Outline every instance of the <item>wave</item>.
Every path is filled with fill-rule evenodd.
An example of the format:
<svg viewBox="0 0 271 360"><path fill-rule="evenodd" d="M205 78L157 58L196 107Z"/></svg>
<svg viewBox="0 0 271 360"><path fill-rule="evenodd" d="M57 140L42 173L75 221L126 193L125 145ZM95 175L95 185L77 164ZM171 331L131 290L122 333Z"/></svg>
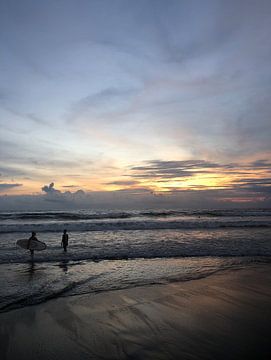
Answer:
<svg viewBox="0 0 271 360"><path fill-rule="evenodd" d="M222 221L218 220L214 221L203 220L199 221L188 221L184 220L172 221L149 221L131 221L99 222L66 222L58 223L60 222L38 223L16 224L6 224L1 226L0 233L23 232L29 232L33 231L38 232L60 232L64 229L75 232L98 231L136 230L164 230L193 229L208 229L231 228L264 228L262 227L271 228L271 222L268 220L261 220L253 221L249 220L229 221Z"/></svg>
<svg viewBox="0 0 271 360"><path fill-rule="evenodd" d="M4 300L5 300L4 304L0 308L0 313L1 313L20 308L27 306L35 305L57 298L61 296L63 297L67 293L71 291L75 288L81 285L89 282L93 280L104 274L102 274L95 276L91 276L86 279L80 280L82 281L72 282L67 285L57 289L52 290L51 288L47 289L43 287L42 292L41 289L37 289L36 293L32 293L28 295L22 297L14 298L14 294L11 296L6 296Z"/></svg>
<svg viewBox="0 0 271 360"><path fill-rule="evenodd" d="M239 217L254 217L271 216L271 209L248 209L242 210L238 209L222 210L213 209L209 210L205 209L206 210L159 210L129 211L101 211L97 212L93 211L63 211L17 212L0 212L0 220L75 220L73 221L88 220L125 219L139 217L148 217L152 218L161 217L195 217Z"/></svg>
<svg viewBox="0 0 271 360"><path fill-rule="evenodd" d="M112 240L108 242L104 242L100 236L83 243L75 240L71 243L66 254L61 250L59 243L49 238L48 240L43 239L47 245L46 251L38 252L35 253L35 262L70 261L78 261L80 262L88 260L98 261L107 260L122 260L141 259L168 258L201 257L218 257L271 256L270 232L268 230L260 233L260 241L255 238L255 234L245 236L240 234L230 238L224 237L223 232L214 239L212 236L208 239L203 240L201 236L198 237L188 236L187 240L175 238L171 240L165 238L163 234L158 238L151 239L148 235L139 241L135 233L128 234L127 238ZM7 263L24 263L29 261L29 252L22 249L14 244L11 243L0 251L0 264Z"/></svg>
<svg viewBox="0 0 271 360"><path fill-rule="evenodd" d="M130 213L119 212L113 213L94 213L94 214L75 212L27 212L25 213L0 213L0 220L37 220L41 219L42 220L52 220L50 219L59 220L87 220L108 219L118 219L129 218L134 215Z"/></svg>

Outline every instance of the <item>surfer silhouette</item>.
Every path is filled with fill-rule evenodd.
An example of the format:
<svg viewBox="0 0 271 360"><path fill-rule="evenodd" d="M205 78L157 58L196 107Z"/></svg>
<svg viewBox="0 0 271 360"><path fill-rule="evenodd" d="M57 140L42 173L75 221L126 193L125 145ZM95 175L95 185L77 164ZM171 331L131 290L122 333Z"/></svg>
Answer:
<svg viewBox="0 0 271 360"><path fill-rule="evenodd" d="M34 232L32 232L32 234L30 238L29 237L27 247L30 251L31 257L32 259L34 255L34 249L31 249L31 244L33 240L38 241L37 236L36 238L36 233Z"/></svg>
<svg viewBox="0 0 271 360"><path fill-rule="evenodd" d="M68 236L66 228L63 232L62 239L62 240L61 244L64 249L64 253L65 252L67 251L68 241Z"/></svg>

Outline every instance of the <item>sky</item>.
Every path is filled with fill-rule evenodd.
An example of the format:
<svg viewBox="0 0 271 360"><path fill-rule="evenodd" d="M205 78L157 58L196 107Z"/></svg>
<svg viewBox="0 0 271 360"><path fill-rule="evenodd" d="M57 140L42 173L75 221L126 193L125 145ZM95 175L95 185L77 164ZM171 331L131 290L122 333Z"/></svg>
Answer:
<svg viewBox="0 0 271 360"><path fill-rule="evenodd" d="M271 98L271 21L271 2L267 0L136 0L0 0L0 210L35 208L141 207L271 207Z"/></svg>

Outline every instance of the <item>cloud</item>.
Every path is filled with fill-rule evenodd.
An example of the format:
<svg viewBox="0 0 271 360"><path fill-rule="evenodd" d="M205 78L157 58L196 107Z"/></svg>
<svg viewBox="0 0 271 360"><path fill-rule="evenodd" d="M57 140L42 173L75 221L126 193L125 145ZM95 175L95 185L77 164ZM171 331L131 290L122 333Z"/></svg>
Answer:
<svg viewBox="0 0 271 360"><path fill-rule="evenodd" d="M76 194L72 193L59 196L49 197L45 195L5 196L0 196L0 210L5 211L18 210L16 211L39 210L56 210L79 209L87 209L92 210L116 208L121 209L147 209L151 208L156 209L171 209L196 208L200 209L205 208L217 208L248 207L265 207L269 208L271 205L271 198L270 193L254 192L241 189L206 190L197 191L191 190L177 190L169 193L156 195L152 193L147 189L130 189L118 191L98 192L93 192Z"/></svg>
<svg viewBox="0 0 271 360"><path fill-rule="evenodd" d="M70 204L72 207L73 203L75 205L82 200L85 196L85 192L81 189L74 192L68 191L63 192L57 189L55 189L54 184L52 181L49 185L45 185L40 189L46 194L42 196L45 201L60 203L58 204Z"/></svg>
<svg viewBox="0 0 271 360"><path fill-rule="evenodd" d="M115 191L95 191L87 192L80 190L74 192L58 190L53 182L42 187L43 195L13 196L1 196L0 209L4 211L14 210L93 209L119 208L124 209L133 208L137 209L152 208L204 208L208 207L225 208L235 206L248 207L271 207L271 182L269 168L270 162L265 159L256 160L248 163L219 163L197 159L183 161L173 160L169 161L159 160L146 161L142 165L132 166L130 170L132 179L111 181L105 184L128 187ZM230 180L224 188L217 187L216 185L210 186L200 184L185 188L181 188L167 183L173 178L178 177L181 173L180 180L186 177L191 179L198 175L206 174L211 176L215 173L223 178L230 174ZM165 192L153 191L152 187L146 185L148 179L157 184L163 183ZM0 190L12 186L21 186L21 184L9 183L0 184ZM76 185L62 185L63 188L72 188Z"/></svg>
<svg viewBox="0 0 271 360"><path fill-rule="evenodd" d="M0 183L0 192L3 191L17 187L23 186L23 184L17 183Z"/></svg>
<svg viewBox="0 0 271 360"><path fill-rule="evenodd" d="M130 186L139 184L139 182L134 180L118 180L120 181L115 181L104 183L107 185L115 185L126 186Z"/></svg>
<svg viewBox="0 0 271 360"><path fill-rule="evenodd" d="M153 160L151 161L147 161L145 165L141 166L137 166L131 167L131 176L136 178L145 179L157 178L168 179L177 178L192 177L199 173L206 172L209 170L220 169L224 167L219 164L202 160L173 161ZM224 165L227 168L233 165Z"/></svg>
<svg viewBox="0 0 271 360"><path fill-rule="evenodd" d="M45 121L45 120L41 118L37 115L33 113L28 113L23 116L25 116L32 120L35 123L39 125L42 125L49 126L49 123Z"/></svg>
<svg viewBox="0 0 271 360"><path fill-rule="evenodd" d="M266 196L267 198L271 198L271 178L245 178L243 179L238 179L233 181L232 188L236 193L237 194L245 194L248 196L254 197L254 199L258 195Z"/></svg>
<svg viewBox="0 0 271 360"><path fill-rule="evenodd" d="M251 163L251 167L255 168L256 169L270 169L271 171L271 162L269 160L263 159L259 159L261 160L257 160Z"/></svg>
<svg viewBox="0 0 271 360"><path fill-rule="evenodd" d="M240 179L234 180L232 181L240 186L260 185L271 185L271 178L261 178L263 179L255 178L257 179L251 178L243 178L245 179Z"/></svg>
<svg viewBox="0 0 271 360"><path fill-rule="evenodd" d="M44 185L41 190L47 194L49 194L58 195L62 193L58 190L54 188L54 184L53 182L48 185Z"/></svg>
<svg viewBox="0 0 271 360"><path fill-rule="evenodd" d="M251 206L262 203L263 206L271 201L271 197L270 162L266 159L262 159L246 163L220 163L202 160L170 161L157 160L147 161L140 165L131 167L127 175L141 182L156 194L164 196L168 196L172 194L171 202L175 203L175 196L193 200L196 196L207 204L214 202L227 204L226 203L237 204L241 202L253 204Z"/></svg>
<svg viewBox="0 0 271 360"><path fill-rule="evenodd" d="M0 172L2 176L6 177L21 176L26 175L27 171L24 170L16 167L6 166L0 166Z"/></svg>
<svg viewBox="0 0 271 360"><path fill-rule="evenodd" d="M85 122L91 122L91 118L98 118L104 122L110 121L110 117L115 113L119 114L124 112L128 109L131 102L133 98L138 92L138 90L134 88L105 88L98 92L83 98L78 101L71 106L71 110L68 116L68 123Z"/></svg>
<svg viewBox="0 0 271 360"><path fill-rule="evenodd" d="M143 165L137 166L132 166L128 175L136 178L147 179L155 178L164 179L168 179L190 177L200 174L225 173L238 175L243 174L251 174L251 171L259 172L261 169L266 171L271 168L271 164L267 159L263 159L247 163L220 163L202 160L169 161L157 160L145 161Z"/></svg>

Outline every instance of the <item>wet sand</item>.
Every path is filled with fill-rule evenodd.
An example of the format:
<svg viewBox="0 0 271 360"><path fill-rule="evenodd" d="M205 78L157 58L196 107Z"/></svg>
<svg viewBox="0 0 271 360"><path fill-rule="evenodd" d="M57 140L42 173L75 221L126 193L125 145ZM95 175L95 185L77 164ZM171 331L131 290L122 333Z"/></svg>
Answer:
<svg viewBox="0 0 271 360"><path fill-rule="evenodd" d="M255 265L243 270L235 270L218 273L207 278L192 281L150 286L109 292L92 295L84 295L55 299L42 304L0 314L0 356L1 360L10 359L31 360L56 359L60 360L87 359L200 359L267 359L271 359L271 266L267 264L259 266Z"/></svg>

